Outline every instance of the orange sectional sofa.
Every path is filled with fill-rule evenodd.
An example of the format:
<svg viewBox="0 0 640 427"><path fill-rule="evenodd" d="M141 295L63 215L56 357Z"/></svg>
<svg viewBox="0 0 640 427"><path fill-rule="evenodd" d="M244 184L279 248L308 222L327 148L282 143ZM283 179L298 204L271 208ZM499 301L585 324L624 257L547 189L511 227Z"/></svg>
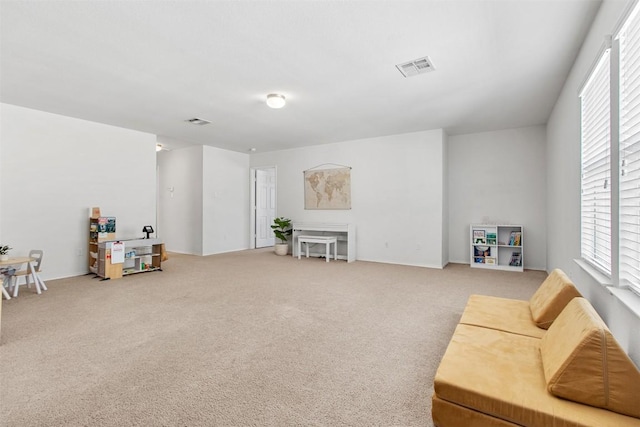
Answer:
<svg viewBox="0 0 640 427"><path fill-rule="evenodd" d="M640 372L617 342L589 302L583 298L562 270L554 270L528 302L478 295L471 296L436 373L432 403L432 417L436 427L551 426L563 427L584 426L640 426Z"/></svg>

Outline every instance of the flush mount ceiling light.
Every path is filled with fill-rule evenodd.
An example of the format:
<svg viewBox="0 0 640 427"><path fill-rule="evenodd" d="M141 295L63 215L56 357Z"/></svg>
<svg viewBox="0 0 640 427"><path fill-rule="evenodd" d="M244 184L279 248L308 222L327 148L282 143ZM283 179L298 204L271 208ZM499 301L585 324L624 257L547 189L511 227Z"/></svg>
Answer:
<svg viewBox="0 0 640 427"><path fill-rule="evenodd" d="M285 97L284 95L271 93L273 94L267 94L266 104L271 108L278 109L284 107L286 102Z"/></svg>

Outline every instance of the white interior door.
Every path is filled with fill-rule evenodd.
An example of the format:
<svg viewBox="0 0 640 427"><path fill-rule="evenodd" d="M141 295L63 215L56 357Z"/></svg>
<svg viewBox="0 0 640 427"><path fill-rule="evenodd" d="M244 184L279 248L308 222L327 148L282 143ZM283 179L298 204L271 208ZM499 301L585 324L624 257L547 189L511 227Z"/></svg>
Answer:
<svg viewBox="0 0 640 427"><path fill-rule="evenodd" d="M275 237L271 228L276 212L276 178L275 167L268 169L260 169L256 170L256 188L255 195L256 199L255 203L256 209L256 222L255 226L256 232L256 248L272 246L275 244Z"/></svg>

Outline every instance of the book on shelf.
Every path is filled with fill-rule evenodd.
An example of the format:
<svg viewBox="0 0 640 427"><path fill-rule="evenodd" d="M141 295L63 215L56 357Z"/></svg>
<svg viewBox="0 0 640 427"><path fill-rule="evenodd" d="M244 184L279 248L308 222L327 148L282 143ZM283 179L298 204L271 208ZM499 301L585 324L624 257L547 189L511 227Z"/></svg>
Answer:
<svg viewBox="0 0 640 427"><path fill-rule="evenodd" d="M511 258L509 265L512 266L521 266L521 252L513 252Z"/></svg>
<svg viewBox="0 0 640 427"><path fill-rule="evenodd" d="M474 257L483 257L490 256L490 248L487 246L474 246Z"/></svg>
<svg viewBox="0 0 640 427"><path fill-rule="evenodd" d="M509 246L520 246L521 244L521 232L515 231L510 232Z"/></svg>
<svg viewBox="0 0 640 427"><path fill-rule="evenodd" d="M474 229L473 232L473 240L474 244L486 244L485 231L486 230L478 230Z"/></svg>
<svg viewBox="0 0 640 427"><path fill-rule="evenodd" d="M116 231L116 218L114 217L102 217L98 218L98 231L101 233L115 233Z"/></svg>
<svg viewBox="0 0 640 427"><path fill-rule="evenodd" d="M496 264L496 260L495 257L485 257L484 259L486 264Z"/></svg>
<svg viewBox="0 0 640 427"><path fill-rule="evenodd" d="M486 244L489 245L496 245L497 239L496 233L487 233L486 236Z"/></svg>
<svg viewBox="0 0 640 427"><path fill-rule="evenodd" d="M474 263L484 263L484 258L482 257L475 257L474 259Z"/></svg>
<svg viewBox="0 0 640 427"><path fill-rule="evenodd" d="M473 237L476 238L484 238L485 236L485 230L478 230L474 229L473 232Z"/></svg>

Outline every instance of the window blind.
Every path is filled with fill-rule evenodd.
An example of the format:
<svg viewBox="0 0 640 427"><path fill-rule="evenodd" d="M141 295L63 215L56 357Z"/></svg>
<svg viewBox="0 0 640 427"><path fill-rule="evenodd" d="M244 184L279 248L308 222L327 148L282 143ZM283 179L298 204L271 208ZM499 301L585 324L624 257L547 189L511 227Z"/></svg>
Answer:
<svg viewBox="0 0 640 427"><path fill-rule="evenodd" d="M608 275L611 275L611 200L610 177L611 172L610 159L610 68L609 63L610 53L608 48L603 54L581 92L581 142L582 146L581 175L581 256Z"/></svg>
<svg viewBox="0 0 640 427"><path fill-rule="evenodd" d="M619 221L620 233L620 254L619 264L621 284L629 286L633 290L640 294L640 20L636 5L636 10L631 15L618 35L620 46L620 137L619 148L620 156L619 201L620 217Z"/></svg>

